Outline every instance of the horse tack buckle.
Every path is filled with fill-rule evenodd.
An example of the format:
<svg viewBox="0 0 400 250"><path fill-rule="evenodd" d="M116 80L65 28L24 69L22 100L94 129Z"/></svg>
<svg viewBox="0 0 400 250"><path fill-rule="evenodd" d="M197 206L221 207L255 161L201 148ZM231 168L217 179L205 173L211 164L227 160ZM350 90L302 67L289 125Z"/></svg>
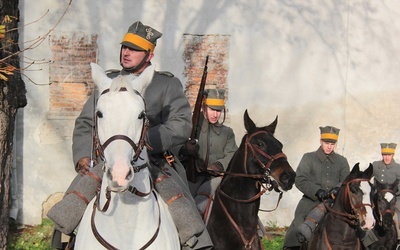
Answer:
<svg viewBox="0 0 400 250"><path fill-rule="evenodd" d="M168 165L171 166L172 166L172 163L175 162L175 159L173 154L169 151L165 151L164 154L164 156Z"/></svg>

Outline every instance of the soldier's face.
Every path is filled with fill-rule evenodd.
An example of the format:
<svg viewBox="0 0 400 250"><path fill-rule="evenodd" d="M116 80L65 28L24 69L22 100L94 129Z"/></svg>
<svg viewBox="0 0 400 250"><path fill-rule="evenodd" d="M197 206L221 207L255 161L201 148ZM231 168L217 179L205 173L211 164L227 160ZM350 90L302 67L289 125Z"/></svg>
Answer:
<svg viewBox="0 0 400 250"><path fill-rule="evenodd" d="M122 66L126 68L130 68L138 66L146 55L145 51L138 51L125 46L122 46L121 53L121 62ZM151 51L149 56L146 60L148 63L153 57L154 55Z"/></svg>
<svg viewBox="0 0 400 250"><path fill-rule="evenodd" d="M212 124L216 124L218 121L221 115L221 110L216 110L209 107L206 107L206 113L204 114L207 120Z"/></svg>
<svg viewBox="0 0 400 250"><path fill-rule="evenodd" d="M324 153L328 155L332 153L333 152L336 145L336 143L331 142L327 142L322 140L319 142L321 142L321 146Z"/></svg>
<svg viewBox="0 0 400 250"><path fill-rule="evenodd" d="M383 160L386 165L389 165L390 164L392 160L394 155L392 154L385 154L383 155L382 156Z"/></svg>

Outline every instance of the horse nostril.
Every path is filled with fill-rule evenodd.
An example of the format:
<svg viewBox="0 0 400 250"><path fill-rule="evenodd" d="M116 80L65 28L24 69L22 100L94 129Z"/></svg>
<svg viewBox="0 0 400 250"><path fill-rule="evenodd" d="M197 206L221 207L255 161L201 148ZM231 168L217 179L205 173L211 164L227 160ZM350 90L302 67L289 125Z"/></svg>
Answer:
<svg viewBox="0 0 400 250"><path fill-rule="evenodd" d="M111 169L108 168L106 172L107 178L111 180L112 180L112 176Z"/></svg>
<svg viewBox="0 0 400 250"><path fill-rule="evenodd" d="M130 168L126 176L126 180L130 180L133 176L132 172L132 168L131 170Z"/></svg>

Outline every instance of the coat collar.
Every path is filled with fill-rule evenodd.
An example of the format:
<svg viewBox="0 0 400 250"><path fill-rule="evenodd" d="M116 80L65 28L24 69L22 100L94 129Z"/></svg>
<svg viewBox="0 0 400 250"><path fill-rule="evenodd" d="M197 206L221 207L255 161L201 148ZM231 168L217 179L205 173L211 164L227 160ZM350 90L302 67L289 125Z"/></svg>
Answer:
<svg viewBox="0 0 400 250"><path fill-rule="evenodd" d="M207 119L204 118L203 114L201 114L202 116L202 124L201 131L204 132L205 132L210 129L216 133L218 135L220 135L222 128L222 127L223 126L219 125L210 124Z"/></svg>
<svg viewBox="0 0 400 250"><path fill-rule="evenodd" d="M324 162L327 159L334 164L337 159L338 158L336 153L333 151L330 155L326 155L323 151L321 146L317 149L316 154L318 158L319 158L320 162Z"/></svg>

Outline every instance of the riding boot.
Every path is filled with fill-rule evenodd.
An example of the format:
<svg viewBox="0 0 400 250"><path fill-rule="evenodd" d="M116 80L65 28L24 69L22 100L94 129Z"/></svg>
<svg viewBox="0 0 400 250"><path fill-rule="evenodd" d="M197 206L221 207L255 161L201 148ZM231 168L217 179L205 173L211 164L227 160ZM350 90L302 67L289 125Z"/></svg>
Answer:
<svg viewBox="0 0 400 250"><path fill-rule="evenodd" d="M324 203L321 203L315 207L308 215L304 221L298 228L298 230L297 237L300 243L304 242L305 241L309 241L311 237L313 232L318 224L324 216L325 215L327 211L325 206Z"/></svg>
<svg viewBox="0 0 400 250"><path fill-rule="evenodd" d="M162 171L159 167L151 166L149 168L152 177L155 183L155 188L165 202L168 206L171 215L177 228L182 247L183 246L189 247L190 249L196 245L198 241L197 237L201 235L205 229L205 225L202 220L199 213L195 209L193 205L185 195L181 187L177 183L172 176L172 169L164 168Z"/></svg>
<svg viewBox="0 0 400 250"><path fill-rule="evenodd" d="M78 174L71 184L62 200L54 205L48 212L47 215L55 224L55 229L67 235L70 235L78 225L84 213L89 202L93 199L96 194L96 192L100 187L103 174L102 164L98 164L87 174L83 176Z"/></svg>

